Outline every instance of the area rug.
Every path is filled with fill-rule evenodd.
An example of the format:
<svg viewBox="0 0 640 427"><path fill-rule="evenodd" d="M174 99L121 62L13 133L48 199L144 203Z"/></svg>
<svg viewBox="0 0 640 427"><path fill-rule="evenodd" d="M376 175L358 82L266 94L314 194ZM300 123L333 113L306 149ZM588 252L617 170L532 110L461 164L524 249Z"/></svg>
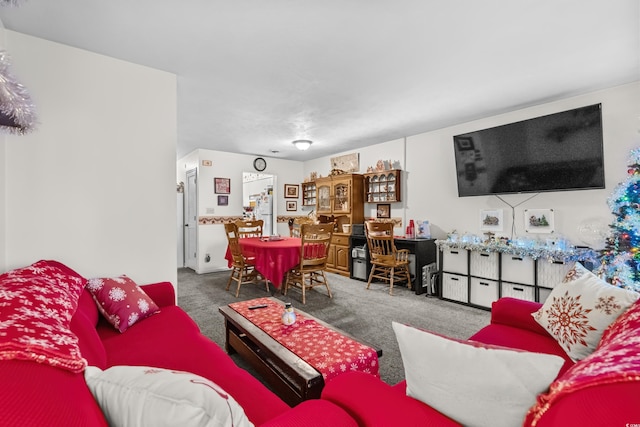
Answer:
<svg viewBox="0 0 640 427"><path fill-rule="evenodd" d="M325 290L318 288L308 292L305 306L301 302L301 292L292 288L286 296L272 290L273 296L285 302L291 302L294 308L302 310L384 351L380 361L380 378L391 385L404 379L404 370L398 345L390 323L394 321L425 329L454 338L465 339L489 323L491 313L487 311L415 293L401 286L395 287L393 297L388 294L388 285L381 283L373 283L370 290L366 290L366 282L351 279L335 274L327 274L333 297L329 299ZM235 298L235 282L229 292L224 290L230 273L224 272L197 274L191 269L181 268L178 272L178 303L198 324L207 337L224 347L224 324L222 315L218 311L218 307L242 300L271 296L263 284L257 285L250 284L242 285L239 298ZM235 354L236 363L251 372L250 368Z"/></svg>

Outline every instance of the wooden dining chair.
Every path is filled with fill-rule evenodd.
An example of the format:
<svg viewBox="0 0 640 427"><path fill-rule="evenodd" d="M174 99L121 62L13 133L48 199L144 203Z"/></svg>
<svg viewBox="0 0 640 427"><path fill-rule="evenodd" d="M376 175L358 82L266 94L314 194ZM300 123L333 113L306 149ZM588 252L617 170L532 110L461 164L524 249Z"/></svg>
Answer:
<svg viewBox="0 0 640 427"><path fill-rule="evenodd" d="M302 296L302 303L306 305L306 291L312 289L316 286L325 286L329 297L332 298L332 294L325 273L331 240L333 232L333 224L302 224L301 229L301 236L300 259L299 264L287 273L283 290L285 296L290 287L301 288Z"/></svg>
<svg viewBox="0 0 640 427"><path fill-rule="evenodd" d="M232 270L226 288L227 292L230 288L232 281L238 282L235 295L238 298L241 285L248 283L258 283L259 274L255 269L255 259L252 257L248 257L243 254L240 248L238 226L234 223L225 223L224 226L232 258ZM269 293L269 284L265 279L266 289Z"/></svg>
<svg viewBox="0 0 640 427"><path fill-rule="evenodd" d="M312 218L304 217L296 217L298 218L294 218L293 224L290 228L290 237L301 237L301 226L304 224L315 224L315 222Z"/></svg>
<svg viewBox="0 0 640 427"><path fill-rule="evenodd" d="M366 289L369 289L372 281L375 278L385 282L389 282L389 294L393 295L394 282L396 278L407 281L407 287L411 290L411 280L409 270L409 249L403 249L399 250L395 247L393 232L393 224L389 222L383 222L367 221L365 226L367 243L369 250L372 267L368 280Z"/></svg>
<svg viewBox="0 0 640 427"><path fill-rule="evenodd" d="M254 237L263 237L263 232L264 220L237 220L236 223L238 230L239 238Z"/></svg>

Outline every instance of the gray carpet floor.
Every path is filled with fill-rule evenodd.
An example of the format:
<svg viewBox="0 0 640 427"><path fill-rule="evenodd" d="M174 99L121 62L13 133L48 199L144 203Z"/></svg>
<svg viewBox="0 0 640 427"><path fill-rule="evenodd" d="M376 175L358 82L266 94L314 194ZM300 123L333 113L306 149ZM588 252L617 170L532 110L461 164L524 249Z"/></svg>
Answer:
<svg viewBox="0 0 640 427"><path fill-rule="evenodd" d="M390 322L394 321L425 329L454 338L465 339L489 323L490 312L414 293L403 287L395 287L393 296L388 295L388 284L373 283L370 290L366 290L366 283L334 274L328 274L328 279L334 298L328 299L325 288L317 288L308 292L306 305L302 305L300 291L293 289L285 296L278 291L273 296L338 328L383 350L383 355L380 360L380 374L383 381L394 384L404 379L404 370L400 353ZM235 299L235 282L230 291L225 291L229 272L219 272L200 275L189 269L183 268L178 270L178 303L196 322L207 337L224 347L224 321L217 307L241 300L270 296L263 285L246 284L241 287L239 298ZM251 371L235 354L234 359L239 366Z"/></svg>

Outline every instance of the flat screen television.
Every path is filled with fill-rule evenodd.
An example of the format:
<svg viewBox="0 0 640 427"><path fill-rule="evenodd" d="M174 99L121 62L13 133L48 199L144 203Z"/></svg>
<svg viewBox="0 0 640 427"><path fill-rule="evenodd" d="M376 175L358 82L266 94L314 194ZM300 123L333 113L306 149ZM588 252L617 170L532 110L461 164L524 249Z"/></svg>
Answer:
<svg viewBox="0 0 640 427"><path fill-rule="evenodd" d="M601 116L601 104L596 104L500 126L454 136L454 146L459 197L485 195L576 190L605 188L602 121Z"/></svg>

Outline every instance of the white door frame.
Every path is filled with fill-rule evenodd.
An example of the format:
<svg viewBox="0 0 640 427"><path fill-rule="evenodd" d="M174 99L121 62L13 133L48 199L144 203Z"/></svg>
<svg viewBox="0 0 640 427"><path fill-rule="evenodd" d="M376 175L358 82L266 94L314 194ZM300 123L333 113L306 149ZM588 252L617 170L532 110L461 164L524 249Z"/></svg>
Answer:
<svg viewBox="0 0 640 427"><path fill-rule="evenodd" d="M197 241L198 231L198 212L197 169L192 169L186 172L185 195L185 222L184 227L185 249L185 267L198 271L198 245Z"/></svg>

